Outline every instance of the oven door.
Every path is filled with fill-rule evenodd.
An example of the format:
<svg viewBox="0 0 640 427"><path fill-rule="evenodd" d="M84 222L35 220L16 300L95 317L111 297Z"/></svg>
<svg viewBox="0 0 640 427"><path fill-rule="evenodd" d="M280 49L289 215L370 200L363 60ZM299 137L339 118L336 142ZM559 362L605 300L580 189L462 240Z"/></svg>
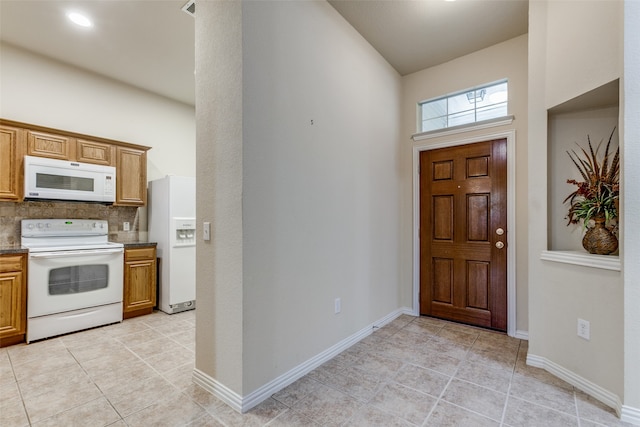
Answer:
<svg viewBox="0 0 640 427"><path fill-rule="evenodd" d="M111 248L109 249L94 249L71 251L36 252L29 254L28 277L28 318L114 303L121 302L123 298L123 248Z"/></svg>

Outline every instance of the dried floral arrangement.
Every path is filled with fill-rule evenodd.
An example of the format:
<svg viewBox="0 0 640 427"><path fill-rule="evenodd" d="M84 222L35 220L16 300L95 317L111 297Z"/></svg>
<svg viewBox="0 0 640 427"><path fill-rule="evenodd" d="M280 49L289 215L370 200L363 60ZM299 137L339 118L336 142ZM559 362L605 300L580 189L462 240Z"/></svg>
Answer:
<svg viewBox="0 0 640 427"><path fill-rule="evenodd" d="M576 224L582 221L585 229L591 219L604 217L606 225L618 216L619 183L620 169L619 146L612 158L610 154L611 142L616 129L614 128L605 147L603 157L599 159L598 153L604 140L600 142L594 152L589 136L587 136L588 144L588 151L581 146L577 153L574 149L567 153L582 176L583 180L579 181L572 179L566 181L578 187L565 199L564 203L569 202L568 221L567 225Z"/></svg>

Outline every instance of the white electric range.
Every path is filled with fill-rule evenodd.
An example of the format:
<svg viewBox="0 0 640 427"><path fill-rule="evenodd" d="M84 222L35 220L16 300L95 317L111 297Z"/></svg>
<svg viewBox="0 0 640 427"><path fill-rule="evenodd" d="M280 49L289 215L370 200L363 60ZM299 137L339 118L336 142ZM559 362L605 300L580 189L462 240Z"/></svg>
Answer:
<svg viewBox="0 0 640 427"><path fill-rule="evenodd" d="M69 219L24 219L21 225L22 245L29 249L27 309L27 343L37 340L93 327L122 321L123 279L123 264L124 244L108 242L108 222L103 220Z"/></svg>

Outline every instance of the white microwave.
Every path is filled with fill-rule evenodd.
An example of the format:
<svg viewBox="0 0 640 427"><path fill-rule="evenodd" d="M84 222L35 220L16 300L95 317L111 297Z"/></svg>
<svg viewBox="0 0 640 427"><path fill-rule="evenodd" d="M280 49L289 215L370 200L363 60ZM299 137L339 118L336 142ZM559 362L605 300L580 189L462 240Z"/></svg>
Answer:
<svg viewBox="0 0 640 427"><path fill-rule="evenodd" d="M39 157L24 156L24 196L26 200L41 199L85 201L107 203L115 202L116 182L116 171L115 167Z"/></svg>

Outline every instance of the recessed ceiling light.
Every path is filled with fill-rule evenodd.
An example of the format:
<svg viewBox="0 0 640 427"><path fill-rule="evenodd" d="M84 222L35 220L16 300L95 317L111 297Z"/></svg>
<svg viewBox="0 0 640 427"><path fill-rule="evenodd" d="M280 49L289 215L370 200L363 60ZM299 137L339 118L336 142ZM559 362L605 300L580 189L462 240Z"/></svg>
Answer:
<svg viewBox="0 0 640 427"><path fill-rule="evenodd" d="M86 16L80 13L76 12L70 12L66 14L68 15L67 16L71 21L77 25L84 27L92 27L93 25L92 21Z"/></svg>

